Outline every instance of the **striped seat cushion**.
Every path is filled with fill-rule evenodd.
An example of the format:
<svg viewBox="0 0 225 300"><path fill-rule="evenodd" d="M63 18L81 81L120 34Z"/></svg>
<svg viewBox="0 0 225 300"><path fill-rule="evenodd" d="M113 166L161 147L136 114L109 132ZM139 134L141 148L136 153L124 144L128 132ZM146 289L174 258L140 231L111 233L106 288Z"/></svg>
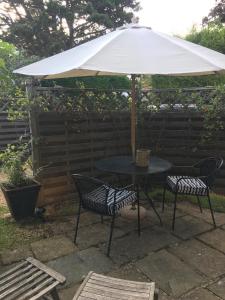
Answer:
<svg viewBox="0 0 225 300"><path fill-rule="evenodd" d="M168 176L167 179L167 183L171 189L172 191L177 192L183 194L187 194L203 196L207 195L208 191L208 188L202 180L197 178L191 178L189 177L182 179L178 182L177 189L176 191L176 187L177 182L181 177L185 177L183 176Z"/></svg>
<svg viewBox="0 0 225 300"><path fill-rule="evenodd" d="M104 185L98 188L97 188L90 192L85 194L83 197L83 206L85 207L93 210L100 213L111 215L113 214L113 209L114 199L115 189L108 187ZM122 208L127 205L132 203L132 202L136 201L136 194L134 191L122 190L116 192L116 200L115 211L116 213ZM106 201L106 197L107 195L107 199Z"/></svg>

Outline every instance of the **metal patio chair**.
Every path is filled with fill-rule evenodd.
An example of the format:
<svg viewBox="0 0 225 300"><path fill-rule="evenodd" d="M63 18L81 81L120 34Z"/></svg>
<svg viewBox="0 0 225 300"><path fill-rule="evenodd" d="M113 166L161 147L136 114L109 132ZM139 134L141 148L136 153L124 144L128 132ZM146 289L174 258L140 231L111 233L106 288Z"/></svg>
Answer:
<svg viewBox="0 0 225 300"><path fill-rule="evenodd" d="M78 174L73 174L72 177L75 183L79 196L79 202L77 218L74 240L74 243L76 243L81 211L81 207L85 209L101 215L101 219L104 216L111 216L111 223L110 232L107 251L107 257L110 253L111 243L114 226L115 217L118 213L121 208L132 203L136 201L139 208L139 201L135 191L128 190L135 185L130 185L123 188L117 188L110 186L104 182L95 178L82 175ZM137 210L138 222L139 227L140 221L139 209Z"/></svg>
<svg viewBox="0 0 225 300"><path fill-rule="evenodd" d="M198 172L198 176L167 176L166 183L164 189L163 196L162 211L164 211L164 207L166 191L167 189L172 192L175 196L174 201L174 208L172 226L173 231L175 226L175 221L177 202L177 195L179 194L192 195L196 196L199 206L201 212L202 212L202 208L199 196L200 197L204 197L203 196L207 197L214 227L216 227L216 224L210 198L210 191L212 188L217 174L219 170L223 164L223 159L219 157L211 157L201 160L192 166L179 166L188 170L189 170L189 174L197 170Z"/></svg>

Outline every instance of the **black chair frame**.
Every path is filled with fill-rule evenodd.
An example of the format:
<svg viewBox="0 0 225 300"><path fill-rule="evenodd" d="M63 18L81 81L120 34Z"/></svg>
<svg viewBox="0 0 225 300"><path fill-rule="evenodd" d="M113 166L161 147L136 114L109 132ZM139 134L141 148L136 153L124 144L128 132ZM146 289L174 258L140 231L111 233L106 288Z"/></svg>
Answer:
<svg viewBox="0 0 225 300"><path fill-rule="evenodd" d="M207 192L206 196L208 200L209 207L214 227L216 227L216 224L214 214L212 207L210 195L210 190L212 187L217 173L220 168L222 167L223 163L223 159L220 157L208 157L210 158L203 159L191 166L178 166L175 168L185 168L191 170L196 169L196 168L200 169L200 175L202 172L201 168L209 161L214 161L216 166L212 169L214 170L209 171L207 175L203 176L183 176L178 179L175 186L175 191L171 189L171 188L166 182L164 187L163 196L162 208L162 212L164 212L165 201L166 191L167 189L175 195L174 200L173 218L172 223L172 230L174 230L175 226L176 211L177 205L177 198L178 194L192 195L192 193L180 193L178 190L179 184L181 180L190 179L200 179L206 184L207 188ZM201 202L199 197L204 197L201 195L196 195L201 214L202 213L202 209Z"/></svg>
<svg viewBox="0 0 225 300"><path fill-rule="evenodd" d="M116 214L116 197L117 193L122 191L131 189L132 187L135 188L134 184L129 185L122 188L116 188L98 179L91 177L78 174L72 174L72 177L75 183L75 185L77 189L79 197L79 202L77 216L75 232L74 239L74 243L76 244L77 237L80 219L81 212L81 208L89 210L93 212L101 215L101 221L103 224L103 217L106 216L110 216L111 218L110 232L109 237L107 249L107 256L111 255L110 254L112 238L114 227ZM84 202L83 195L82 191L80 187L79 180L83 180L90 181L97 184L101 185L103 187L105 186L106 191L105 198L105 212L100 212L99 213L97 209L86 208L86 206ZM112 213L108 213L107 201L109 190L111 188L115 191L113 197L113 206ZM137 204L138 210L137 208L138 226L138 233L140 236L140 213L139 196L138 194L136 198L137 200Z"/></svg>

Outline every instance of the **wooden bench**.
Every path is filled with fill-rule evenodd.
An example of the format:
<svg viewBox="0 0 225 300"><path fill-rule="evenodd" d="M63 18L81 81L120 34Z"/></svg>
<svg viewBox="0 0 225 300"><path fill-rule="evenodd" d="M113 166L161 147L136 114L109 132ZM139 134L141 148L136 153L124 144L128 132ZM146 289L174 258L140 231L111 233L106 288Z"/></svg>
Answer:
<svg viewBox="0 0 225 300"><path fill-rule="evenodd" d="M100 300L128 300L126 299L133 300L158 300L158 293L155 288L155 283L130 281L106 276L95 273L91 271L87 276L81 285L74 297L73 300L95 300L93 299Z"/></svg>
<svg viewBox="0 0 225 300"><path fill-rule="evenodd" d="M33 300L42 298L47 299L45 295L50 294L54 300L59 300L59 297L56 288L59 284L63 284L66 280L65 277L51 269L42 263L35 259L30 257L24 261L3 274L0 274L0 299L9 300Z"/></svg>

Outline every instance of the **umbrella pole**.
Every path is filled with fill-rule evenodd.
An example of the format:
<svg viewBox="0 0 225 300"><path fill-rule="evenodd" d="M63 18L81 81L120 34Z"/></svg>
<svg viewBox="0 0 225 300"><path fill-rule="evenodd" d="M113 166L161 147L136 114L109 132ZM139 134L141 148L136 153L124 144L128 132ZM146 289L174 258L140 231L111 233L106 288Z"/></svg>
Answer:
<svg viewBox="0 0 225 300"><path fill-rule="evenodd" d="M136 97L135 80L136 77L133 73L131 76L132 82L131 99L132 97L131 110L131 142L132 156L133 162L135 162L136 154Z"/></svg>

